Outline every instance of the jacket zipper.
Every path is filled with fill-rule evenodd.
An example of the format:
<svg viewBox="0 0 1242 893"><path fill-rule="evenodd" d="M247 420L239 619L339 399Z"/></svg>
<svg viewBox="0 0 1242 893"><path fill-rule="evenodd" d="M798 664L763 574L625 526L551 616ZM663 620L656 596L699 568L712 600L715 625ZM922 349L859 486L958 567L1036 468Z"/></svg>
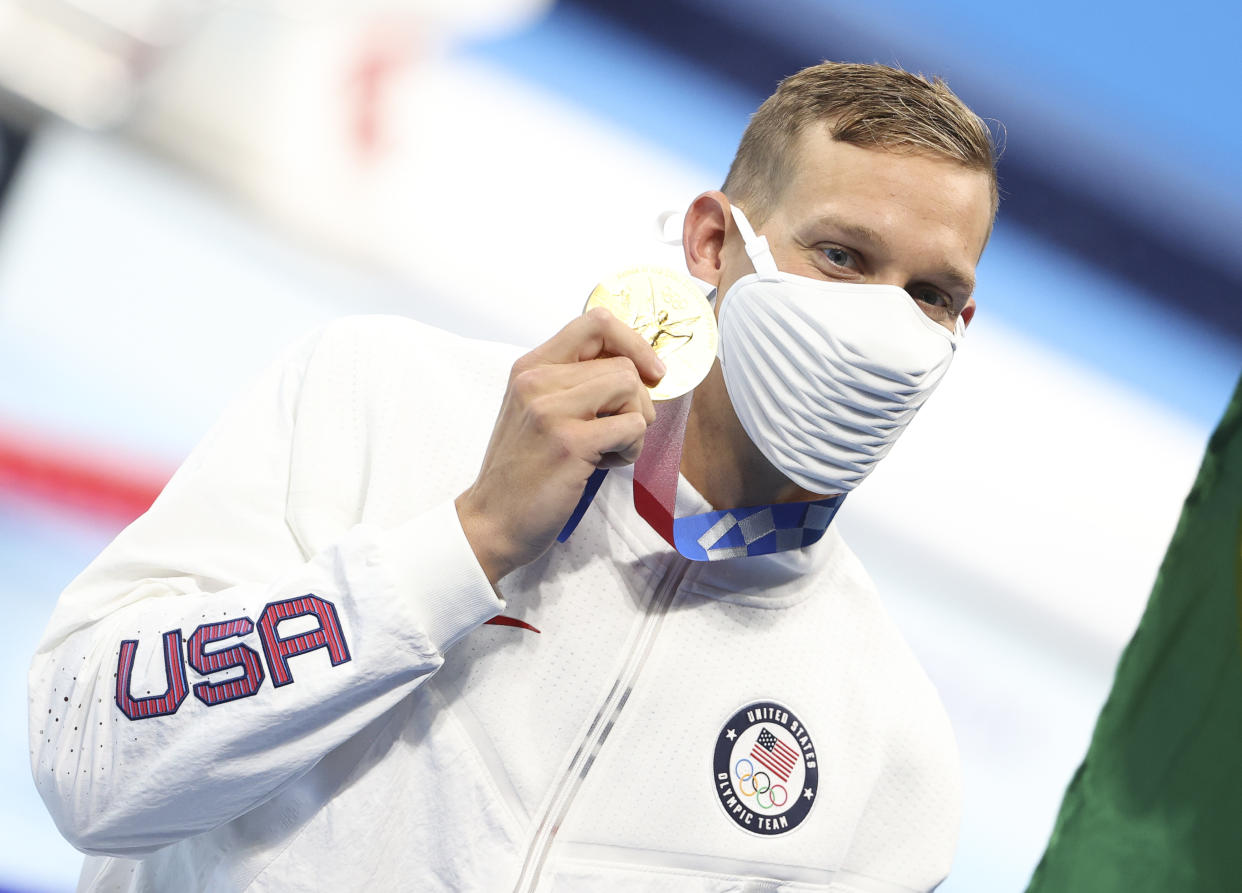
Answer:
<svg viewBox="0 0 1242 893"><path fill-rule="evenodd" d="M686 575L691 563L675 558L677 565L664 576L652 599L648 602L642 626L635 644L607 696L601 704L568 769L556 784L554 794L539 823L538 828L530 846L515 888L515 893L532 893L536 888L553 841L579 789L630 696L657 637L671 603Z"/></svg>

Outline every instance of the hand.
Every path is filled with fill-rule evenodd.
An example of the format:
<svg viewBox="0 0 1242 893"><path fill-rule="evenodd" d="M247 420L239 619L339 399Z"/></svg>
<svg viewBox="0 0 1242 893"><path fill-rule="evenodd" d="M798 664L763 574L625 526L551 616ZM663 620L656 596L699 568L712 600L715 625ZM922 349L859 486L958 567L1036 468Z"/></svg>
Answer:
<svg viewBox="0 0 1242 893"><path fill-rule="evenodd" d="M649 343L604 308L595 308L567 325L558 334L517 361L512 368L506 393L476 481L455 502L464 532L491 583L535 559L548 549L578 502L588 477L597 468L634 463L641 450L646 429L656 415L645 383L656 384L666 370Z"/></svg>

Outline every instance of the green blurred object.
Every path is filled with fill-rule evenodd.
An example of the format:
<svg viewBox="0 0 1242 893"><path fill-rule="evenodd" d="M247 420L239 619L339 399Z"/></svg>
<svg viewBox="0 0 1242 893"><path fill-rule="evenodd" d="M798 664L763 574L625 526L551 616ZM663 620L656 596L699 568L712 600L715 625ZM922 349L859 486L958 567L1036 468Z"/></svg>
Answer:
<svg viewBox="0 0 1242 893"><path fill-rule="evenodd" d="M1111 693L1100 714L1086 758L1069 785L1047 849L1032 878L1027 893L1180 893L1242 890L1242 572L1242 380L1211 439L1136 633L1121 657Z"/></svg>

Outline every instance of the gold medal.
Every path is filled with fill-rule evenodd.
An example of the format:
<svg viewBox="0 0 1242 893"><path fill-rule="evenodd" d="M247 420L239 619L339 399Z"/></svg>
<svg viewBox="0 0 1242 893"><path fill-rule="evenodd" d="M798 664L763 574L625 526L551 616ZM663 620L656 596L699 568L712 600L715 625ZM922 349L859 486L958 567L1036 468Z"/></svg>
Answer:
<svg viewBox="0 0 1242 893"><path fill-rule="evenodd" d="M714 312L698 285L686 275L662 267L637 267L605 279L593 290L583 311L603 306L632 328L649 343L667 367L667 373L656 386L649 388L651 397L655 401L675 399L693 389L707 376L716 356L718 334Z"/></svg>

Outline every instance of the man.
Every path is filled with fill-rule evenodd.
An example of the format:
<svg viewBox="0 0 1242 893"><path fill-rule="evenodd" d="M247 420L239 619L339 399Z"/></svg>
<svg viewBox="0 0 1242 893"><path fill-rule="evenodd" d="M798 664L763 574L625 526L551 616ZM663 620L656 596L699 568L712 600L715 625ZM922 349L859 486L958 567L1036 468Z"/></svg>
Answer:
<svg viewBox="0 0 1242 893"><path fill-rule="evenodd" d="M635 509L634 462L657 415L647 390L665 371L648 342L603 310L585 314L525 356L388 317L345 320L310 337L225 416L156 501L62 596L31 668L31 759L38 786L63 833L88 854L83 889L718 890L796 884L842 891L929 890L948 874L960 811L956 751L942 706L829 519L840 495L864 477L940 378L972 312L973 271L989 235L997 195L989 132L943 85L884 67L823 63L787 79L752 119L723 190L703 193L688 208L682 233L689 273L716 290L723 360L696 391L684 437L677 515L712 514L746 531L744 557L688 562ZM614 468L567 542L553 544L598 467Z"/></svg>

